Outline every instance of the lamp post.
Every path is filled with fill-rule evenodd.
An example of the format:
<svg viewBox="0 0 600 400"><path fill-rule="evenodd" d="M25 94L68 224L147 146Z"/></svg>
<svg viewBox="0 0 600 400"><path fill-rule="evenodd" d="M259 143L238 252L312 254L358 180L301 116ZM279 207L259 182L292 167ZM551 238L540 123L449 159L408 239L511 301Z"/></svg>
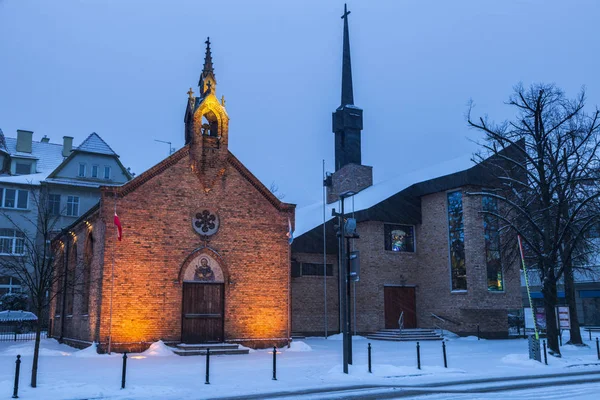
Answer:
<svg viewBox="0 0 600 400"><path fill-rule="evenodd" d="M344 219L345 210L344 209L344 199L352 196L356 193L352 191L347 191L339 194L341 202L341 212L337 215L333 209L333 215L338 217L339 223L338 236L340 251L339 270L340 278L340 306L342 317L340 330L342 331L343 339L343 372L348 374L348 364L352 364L350 328L349 325L350 321L349 304L349 267L347 253L346 239L347 234L346 229L346 223Z"/></svg>

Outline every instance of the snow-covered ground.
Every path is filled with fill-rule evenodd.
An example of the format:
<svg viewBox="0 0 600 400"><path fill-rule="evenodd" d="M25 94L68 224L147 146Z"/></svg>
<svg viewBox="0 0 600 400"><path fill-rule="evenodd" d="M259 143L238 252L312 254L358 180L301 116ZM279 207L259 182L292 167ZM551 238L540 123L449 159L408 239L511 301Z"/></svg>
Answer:
<svg viewBox="0 0 600 400"><path fill-rule="evenodd" d="M420 342L422 370L417 370L415 342L371 341L358 337L353 341L354 361L349 375L342 374L341 341L336 338L309 338L295 343L290 349L284 347L277 356L277 381L272 380L272 353L267 350L254 351L247 355L223 356L211 356L210 385L205 384L205 356L180 357L171 353L161 342L142 354L129 354L126 389L120 390L122 358L119 354L97 355L94 348L78 350L49 339L43 341L39 368L38 389L29 388L33 342L0 342L0 396L12 396L14 378L15 356L19 353L22 357L19 397L25 399L72 399L95 398L122 399L198 399L339 386L380 384L387 385L420 385L428 383L496 377L534 375L592 370L600 372L600 363L596 355L595 335L590 343L586 332L584 339L589 347L562 346L563 358L559 359L549 356L548 366L529 360L527 354L527 341L523 339L478 341L472 337L447 340L448 368L443 367L441 342ZM370 341L373 353L373 374L367 372L367 345ZM457 399L468 398L457 395Z"/></svg>

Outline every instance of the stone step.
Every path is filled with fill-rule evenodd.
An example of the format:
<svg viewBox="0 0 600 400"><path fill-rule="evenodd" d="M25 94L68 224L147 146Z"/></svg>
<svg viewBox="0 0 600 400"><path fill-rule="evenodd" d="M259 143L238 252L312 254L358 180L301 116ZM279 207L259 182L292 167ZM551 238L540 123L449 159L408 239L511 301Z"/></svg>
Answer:
<svg viewBox="0 0 600 400"><path fill-rule="evenodd" d="M205 350L210 348L212 353L213 350L223 350L227 349L234 350L239 348L239 344L217 343L193 344L181 343L176 345L176 348L182 350Z"/></svg>
<svg viewBox="0 0 600 400"><path fill-rule="evenodd" d="M392 341L405 342L428 341L440 341L444 339L439 336L434 336L412 337L388 336L369 335L366 339L375 340Z"/></svg>
<svg viewBox="0 0 600 400"><path fill-rule="evenodd" d="M437 331L435 329L427 328L412 328L410 329L403 329L402 332L433 332ZM394 329L382 329L377 332L397 332L400 330L396 328Z"/></svg>
<svg viewBox="0 0 600 400"><path fill-rule="evenodd" d="M217 349L213 350L212 347L210 351L211 356L224 355L229 355L248 354L250 349L238 349L240 348L232 349ZM183 356L202 356L207 354L207 349L201 350L191 350L175 349L173 353Z"/></svg>

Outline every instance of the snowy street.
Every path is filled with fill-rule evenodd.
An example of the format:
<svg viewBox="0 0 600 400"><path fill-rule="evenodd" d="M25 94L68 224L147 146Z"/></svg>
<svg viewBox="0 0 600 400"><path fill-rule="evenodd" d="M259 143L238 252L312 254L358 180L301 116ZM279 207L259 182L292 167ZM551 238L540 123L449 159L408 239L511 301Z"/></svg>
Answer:
<svg viewBox="0 0 600 400"><path fill-rule="evenodd" d="M78 350L49 339L43 341L37 389L28 387L34 342L0 342L0 393L12 394L14 378L15 355L22 354L19 398L52 399L201 399L246 396L250 398L283 398L299 391L306 393L301 398L352 398L357 389L362 398L403 398L429 390L432 394L422 398L499 398L518 391L519 396L553 398L591 399L590 394L599 383L554 387L543 387L533 390L522 390L534 384L555 385L576 380L600 379L600 363L596 354L595 336L591 342L584 338L589 347L562 346L562 359L549 357L547 366L528 359L526 339L498 340L478 340L472 337L447 340L448 368L444 368L440 342L421 342L422 370L417 369L415 342L370 341L373 349L372 374L367 371L367 340L359 337L354 340L354 363L348 376L341 372L341 342L338 337L310 338L295 342L290 349L282 348L277 356L277 380L272 380L272 354L269 350L251 351L249 355L211 356L209 385L205 384L205 356L180 357L172 354L166 345L158 343L143 354L130 354L127 363L126 389L120 390L122 355L97 355L92 348ZM580 374L575 376L513 381L463 383L452 386L452 381L497 380L506 377L527 377L550 374ZM316 393L311 389L344 388L355 388L343 396L338 392ZM486 391L494 385L505 387L497 395ZM482 393L460 393L473 388Z"/></svg>

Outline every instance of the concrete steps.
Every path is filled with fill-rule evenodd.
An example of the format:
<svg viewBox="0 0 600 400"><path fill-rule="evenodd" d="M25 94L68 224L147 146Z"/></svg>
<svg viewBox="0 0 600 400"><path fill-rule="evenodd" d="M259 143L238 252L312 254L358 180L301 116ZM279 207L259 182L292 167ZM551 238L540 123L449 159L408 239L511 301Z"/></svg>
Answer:
<svg viewBox="0 0 600 400"><path fill-rule="evenodd" d="M250 350L243 348L239 348L239 344L214 343L216 344L179 344L173 349L174 353L183 356L206 355L209 348L211 355L225 355L248 354Z"/></svg>
<svg viewBox="0 0 600 400"><path fill-rule="evenodd" d="M405 341L439 341L444 339L437 330L420 328L415 329L405 329L401 331L397 329L383 329L367 336L367 339L375 340L396 341L404 342Z"/></svg>

